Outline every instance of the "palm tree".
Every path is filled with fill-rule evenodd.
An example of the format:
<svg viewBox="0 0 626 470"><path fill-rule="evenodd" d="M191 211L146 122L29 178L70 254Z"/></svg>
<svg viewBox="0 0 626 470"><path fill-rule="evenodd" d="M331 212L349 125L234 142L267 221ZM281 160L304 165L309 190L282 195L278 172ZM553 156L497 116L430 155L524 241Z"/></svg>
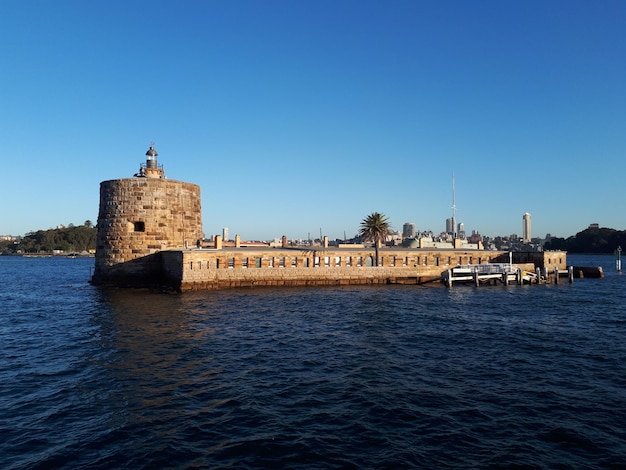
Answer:
<svg viewBox="0 0 626 470"><path fill-rule="evenodd" d="M379 267L379 249L389 232L390 228L388 220L384 214L373 212L361 221L359 236L364 240L369 241L373 241L375 245L375 252L376 256L375 265Z"/></svg>

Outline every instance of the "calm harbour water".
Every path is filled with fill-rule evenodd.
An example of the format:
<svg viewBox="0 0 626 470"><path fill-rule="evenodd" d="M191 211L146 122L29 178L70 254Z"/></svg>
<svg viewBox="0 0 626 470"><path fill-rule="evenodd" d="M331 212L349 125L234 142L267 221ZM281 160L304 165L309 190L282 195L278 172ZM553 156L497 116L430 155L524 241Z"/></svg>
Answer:
<svg viewBox="0 0 626 470"><path fill-rule="evenodd" d="M626 468L626 275L615 274L614 256L569 256L568 264L604 266L606 277L545 286L436 287L398 286L320 288L253 289L171 295L129 290L100 290L87 283L94 259L0 257L0 467L8 469L64 468Z"/></svg>

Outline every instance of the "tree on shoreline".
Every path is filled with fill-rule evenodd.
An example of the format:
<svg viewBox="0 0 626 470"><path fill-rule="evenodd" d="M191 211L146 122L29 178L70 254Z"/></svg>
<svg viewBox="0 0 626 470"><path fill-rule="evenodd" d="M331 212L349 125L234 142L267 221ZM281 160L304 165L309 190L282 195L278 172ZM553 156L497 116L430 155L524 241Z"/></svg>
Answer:
<svg viewBox="0 0 626 470"><path fill-rule="evenodd" d="M97 229L92 226L72 226L64 228L41 230L27 233L25 236L17 240L5 241L0 244L0 252L9 254L19 252L28 253L51 252L55 250L60 250L66 252L80 252L95 249L96 243Z"/></svg>
<svg viewBox="0 0 626 470"><path fill-rule="evenodd" d="M613 253L618 246L626 247L626 231L620 231L609 228L588 228L566 239L555 237L544 245L544 250L561 250L573 253Z"/></svg>
<svg viewBox="0 0 626 470"><path fill-rule="evenodd" d="M379 248L385 240L389 232L390 228L388 220L384 214L374 212L363 219L360 226L359 237L364 240L369 241L373 241L375 246L375 265L379 267Z"/></svg>

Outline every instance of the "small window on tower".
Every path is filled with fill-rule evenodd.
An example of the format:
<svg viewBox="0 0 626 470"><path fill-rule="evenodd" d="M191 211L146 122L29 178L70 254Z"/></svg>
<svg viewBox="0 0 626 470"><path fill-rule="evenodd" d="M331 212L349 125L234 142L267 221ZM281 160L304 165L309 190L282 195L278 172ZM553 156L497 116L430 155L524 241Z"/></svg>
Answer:
<svg viewBox="0 0 626 470"><path fill-rule="evenodd" d="M138 222L134 222L134 231L137 232L145 232L145 223L142 221Z"/></svg>

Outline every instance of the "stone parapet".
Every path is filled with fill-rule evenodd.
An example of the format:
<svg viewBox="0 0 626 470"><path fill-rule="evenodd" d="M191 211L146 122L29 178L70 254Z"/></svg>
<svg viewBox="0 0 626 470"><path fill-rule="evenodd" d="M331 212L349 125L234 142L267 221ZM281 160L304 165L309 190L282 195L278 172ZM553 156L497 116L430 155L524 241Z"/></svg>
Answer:
<svg viewBox="0 0 626 470"><path fill-rule="evenodd" d="M381 266L374 266L374 250L362 249L350 250L342 249L332 250L266 249L241 249L237 250L169 250L161 253L164 282L181 291L241 287L268 286L346 285L367 284L420 284L438 279L443 271L458 265L490 263L508 254L507 252L487 251L443 251L392 249L384 249L380 251ZM527 270L535 265L525 262L521 267ZM566 268L563 256L562 270Z"/></svg>

